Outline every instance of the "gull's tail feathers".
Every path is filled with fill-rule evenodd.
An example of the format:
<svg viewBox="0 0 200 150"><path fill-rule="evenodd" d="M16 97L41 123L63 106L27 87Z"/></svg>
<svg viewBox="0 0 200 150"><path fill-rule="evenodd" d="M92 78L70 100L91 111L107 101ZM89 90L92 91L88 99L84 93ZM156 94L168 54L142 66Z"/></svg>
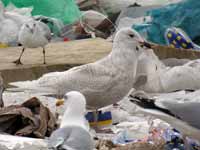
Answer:
<svg viewBox="0 0 200 150"><path fill-rule="evenodd" d="M37 80L32 80L34 81L24 81L12 82L8 84L14 87L8 88L7 87L6 91L13 92L22 92L27 91L33 93L41 93L41 95L54 95L55 93L55 92L52 88L48 87L46 87L40 86Z"/></svg>

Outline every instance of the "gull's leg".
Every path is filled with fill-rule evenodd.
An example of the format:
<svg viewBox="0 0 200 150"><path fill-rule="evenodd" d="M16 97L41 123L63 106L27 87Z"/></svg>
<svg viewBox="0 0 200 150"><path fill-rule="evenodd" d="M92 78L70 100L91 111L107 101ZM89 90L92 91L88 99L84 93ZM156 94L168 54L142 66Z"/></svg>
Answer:
<svg viewBox="0 0 200 150"><path fill-rule="evenodd" d="M19 58L16 60L12 62L15 63L17 65L22 65L21 60L21 58L25 50L25 48L23 48Z"/></svg>
<svg viewBox="0 0 200 150"><path fill-rule="evenodd" d="M45 52L45 48L43 48L43 64L46 64Z"/></svg>
<svg viewBox="0 0 200 150"><path fill-rule="evenodd" d="M94 126L93 127L95 130L96 131L100 130L98 126L98 114L99 116L98 109L97 108L89 106L85 107L89 110L93 112L94 118Z"/></svg>
<svg viewBox="0 0 200 150"><path fill-rule="evenodd" d="M94 119L94 124L93 129L97 132L101 132L101 128L98 124L99 114L98 109L95 109L94 113L93 111Z"/></svg>
<svg viewBox="0 0 200 150"><path fill-rule="evenodd" d="M1 74L0 72L0 107L4 107L3 94L4 90L5 90L4 86L4 82Z"/></svg>

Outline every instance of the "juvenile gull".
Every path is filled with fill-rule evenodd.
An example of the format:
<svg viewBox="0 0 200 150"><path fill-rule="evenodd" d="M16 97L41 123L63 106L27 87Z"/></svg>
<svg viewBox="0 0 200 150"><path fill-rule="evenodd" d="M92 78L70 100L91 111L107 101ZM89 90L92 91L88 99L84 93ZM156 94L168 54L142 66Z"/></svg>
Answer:
<svg viewBox="0 0 200 150"><path fill-rule="evenodd" d="M51 32L48 26L40 21L31 20L26 23L24 23L19 32L19 42L22 44L23 48L21 53L19 57L16 61L13 62L17 64L17 65L22 64L21 62L21 58L26 48L35 48L42 47L43 49L43 63L46 64L45 57L45 46L47 45L51 38Z"/></svg>
<svg viewBox="0 0 200 150"><path fill-rule="evenodd" d="M94 148L94 144L91 136L89 132L89 128L88 123L86 123L85 115L86 111L86 101L84 96L80 93L75 91L73 91L66 93L64 97L65 103L64 101L64 106L66 109L64 113L64 115L61 122L60 128L53 132L51 136L50 137L48 144L48 148L51 150L91 150Z"/></svg>
<svg viewBox="0 0 200 150"><path fill-rule="evenodd" d="M139 42L143 42L143 40L139 34L135 31L130 28L125 28L118 31L114 39L113 47L111 53L107 56L93 63L88 64L73 68L67 71L61 72L55 72L46 74L37 80L32 81L20 82L11 83L11 84L20 88L19 90L25 90L27 89L38 92L43 92L47 94L64 95L65 93L73 90L81 92L86 97L87 103L90 106L95 107L95 109L111 104L116 103L128 94L133 85L135 78L137 66L138 56L141 52L138 48Z"/></svg>

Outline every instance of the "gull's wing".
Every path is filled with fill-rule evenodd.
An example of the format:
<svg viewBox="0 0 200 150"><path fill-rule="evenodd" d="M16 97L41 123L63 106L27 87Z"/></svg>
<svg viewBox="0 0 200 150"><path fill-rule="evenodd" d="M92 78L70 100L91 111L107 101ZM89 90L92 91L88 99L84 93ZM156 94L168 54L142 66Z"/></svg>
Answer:
<svg viewBox="0 0 200 150"><path fill-rule="evenodd" d="M68 91L75 90L81 91L82 89L87 90L98 91L98 92L107 90L111 88L117 84L118 80L118 76L121 76L120 75L116 73L116 70L109 68L109 69L104 67L99 64L89 64L77 67L76 67L64 72L57 72L49 73L44 75L40 78L38 80L21 82L14 82L9 84L20 88L22 90L34 90L40 92L45 92L54 94L58 94L59 93L64 94Z"/></svg>
<svg viewBox="0 0 200 150"><path fill-rule="evenodd" d="M148 109L159 111L166 114L181 120L187 123L196 128L200 129L200 117L198 116L200 113L200 101L189 101L185 102L180 100L173 99L167 98L169 99L162 98L164 99L154 99L139 97L138 98L137 96L133 98L136 100L130 100L132 101L143 108Z"/></svg>
<svg viewBox="0 0 200 150"><path fill-rule="evenodd" d="M137 88L145 85L146 84L148 79L147 80L147 75L139 75L136 79L136 81L133 86L133 88Z"/></svg>
<svg viewBox="0 0 200 150"><path fill-rule="evenodd" d="M197 119L193 119L190 123L189 120L183 120L182 116L175 116L178 114L180 115L181 113L177 113L178 111L171 108L172 109L169 109L169 105L167 106L166 104L158 102L157 100L153 99L138 97L133 97L135 98L131 98L131 101L137 105L139 109L138 108L138 113L142 113L155 116L157 118L164 120L169 123L174 127L181 132L186 136L187 136L200 140L200 130L194 125L198 123L196 122L199 122L198 117L199 119L198 114L195 114L195 111L188 108L192 108L194 106L192 106L193 104L189 106L186 103L183 107L183 105L175 105L174 103L174 108L179 107L181 111L182 112L189 116L191 114L191 120L194 116ZM186 106L187 108L186 110L194 111L191 113L192 112L187 112L181 109L185 109ZM196 106L196 108L198 109L199 106Z"/></svg>
<svg viewBox="0 0 200 150"><path fill-rule="evenodd" d="M160 101L156 100L155 103L158 107L169 110L171 113L178 117L182 120L186 122L192 126L197 128L200 129L200 116L199 118L200 110L200 102L182 102L178 102L174 100L166 101Z"/></svg>
<svg viewBox="0 0 200 150"><path fill-rule="evenodd" d="M51 40L51 32L48 26L42 22L38 22L38 23L42 30L46 39L49 41Z"/></svg>

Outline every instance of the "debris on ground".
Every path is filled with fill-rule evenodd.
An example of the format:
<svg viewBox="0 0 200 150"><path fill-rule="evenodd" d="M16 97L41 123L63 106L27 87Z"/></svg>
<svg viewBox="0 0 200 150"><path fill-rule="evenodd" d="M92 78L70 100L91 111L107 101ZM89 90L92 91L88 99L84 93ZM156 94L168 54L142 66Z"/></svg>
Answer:
<svg viewBox="0 0 200 150"><path fill-rule="evenodd" d="M56 126L56 121L54 117L48 108L43 105L36 97L33 97L22 104L20 105L11 105L0 109L0 131L6 133L13 135L24 136L28 137L43 138L50 135L55 128Z"/></svg>
<svg viewBox="0 0 200 150"><path fill-rule="evenodd" d="M55 0L28 1L24 0L19 1L13 0L0 0L0 48L4 48L14 46L22 46L18 39L20 30L27 20L32 19L45 23L50 28L52 40L50 42L66 42L76 40L78 41L73 46L78 45L78 56L74 53L63 59L83 57L81 51L83 46L79 43L79 39L93 38L100 37L110 42L116 31L127 26L138 30L144 38L144 43L140 48L145 49L145 47L153 49L166 64L165 70L155 62L156 58L152 57L153 61L142 61L149 67L141 67L136 73L141 73L141 78L137 78L133 88L146 91L148 89L152 92L164 92L154 89L156 86L166 92L173 92L164 94L156 93L153 100L161 100L171 102L177 108L182 104L191 101L197 102L200 91L195 91L199 86L198 82L199 64L200 61L192 61L188 60L199 58L200 54L198 50L199 35L200 29L198 25L199 15L199 7L200 3L196 0L149 0L149 3L144 0L61 0L59 2ZM91 135L94 137L96 144L96 150L127 150L131 149L142 150L200 150L200 143L196 140L189 137L185 137L181 129L163 121L165 117L158 119L151 117L149 112L143 113L139 110L139 106L134 104L127 97L118 103L104 107L97 111L89 111L86 115L86 119L88 120L91 127L98 127L98 131L90 130ZM54 105L56 99L48 97L37 95L24 92L13 92L4 91L3 81L0 75L0 108L0 146L0 150L47 150L47 145L50 135L57 127L62 117L63 108L56 108ZM54 49L53 53L47 53L50 61L55 52L59 60L61 59L57 52L60 49L65 50L72 48L65 45L60 47L55 43L56 47L48 46ZM170 107L161 107L165 105L159 101L160 107L166 111ZM174 92L176 90L185 89L189 87L191 91L182 91ZM194 109L199 108L196 104L189 113L192 114ZM145 102L152 106L152 101L147 99ZM195 71L187 70L188 67L193 67ZM93 45L100 47L99 41ZM77 60L73 60L73 64L78 64ZM150 71L150 77L144 74ZM57 113L60 114L59 118L54 117ZM193 136L198 134L193 134L192 130L188 130ZM184 84L181 76L185 75ZM163 74L164 78L160 78L159 74ZM193 119L194 119L199 115L192 115ZM160 44L166 44L167 40L167 46L157 45ZM136 67L140 68L140 61ZM183 112L184 116L191 116ZM176 58L188 58L180 60ZM85 45L92 45L90 42ZM137 102L143 101L140 98ZM87 60L90 58L85 56ZM151 71L155 68L155 72ZM168 74L170 70L172 74ZM177 78L173 77L177 74ZM25 75L21 78L25 79ZM168 84L162 84L168 82Z"/></svg>

